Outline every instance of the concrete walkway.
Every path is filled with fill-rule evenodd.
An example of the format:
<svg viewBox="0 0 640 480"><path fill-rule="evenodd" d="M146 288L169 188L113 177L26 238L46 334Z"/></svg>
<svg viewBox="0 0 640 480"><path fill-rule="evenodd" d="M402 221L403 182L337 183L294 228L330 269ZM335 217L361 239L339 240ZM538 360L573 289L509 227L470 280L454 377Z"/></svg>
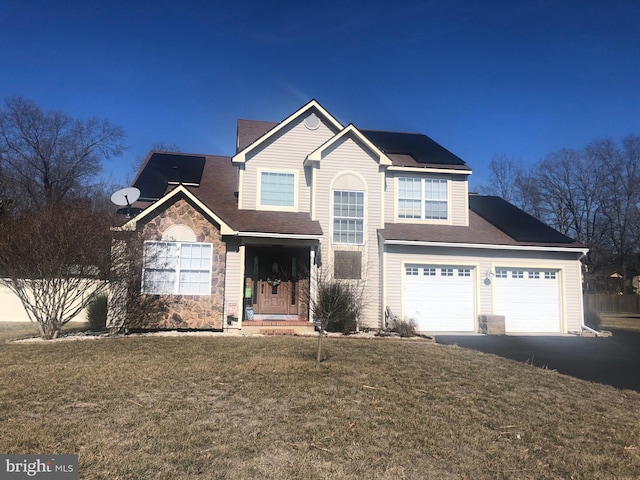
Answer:
<svg viewBox="0 0 640 480"><path fill-rule="evenodd" d="M606 384L622 389L630 389L640 392L640 332L610 329L613 335L607 338L592 338L572 336L534 336L436 335L436 342L442 344L455 344L461 347L498 355L503 357L521 362L526 362L585 380Z"/></svg>

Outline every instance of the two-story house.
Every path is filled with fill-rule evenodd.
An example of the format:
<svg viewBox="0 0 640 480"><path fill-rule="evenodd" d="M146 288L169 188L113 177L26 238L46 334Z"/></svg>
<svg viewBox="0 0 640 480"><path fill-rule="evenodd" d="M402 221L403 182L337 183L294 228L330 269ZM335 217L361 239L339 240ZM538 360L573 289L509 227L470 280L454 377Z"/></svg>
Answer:
<svg viewBox="0 0 640 480"><path fill-rule="evenodd" d="M468 181L471 170L461 159L423 134L360 130L351 124L344 126L315 100L310 102L279 123L239 120L236 153L233 157L152 152L146 159L133 185L141 190L137 214L119 229L139 234L146 240L141 286L143 294L163 296L170 308L159 318L140 326L146 328L198 328L267 331L313 325L305 292L314 293L314 277L321 269L323 274L360 283L364 289L361 325L376 329L385 326L385 312L416 320L419 332L478 332L480 315L504 315L506 333L580 333L583 314L580 258L587 252L584 247L499 198L469 194ZM124 318L111 318L112 326Z"/></svg>

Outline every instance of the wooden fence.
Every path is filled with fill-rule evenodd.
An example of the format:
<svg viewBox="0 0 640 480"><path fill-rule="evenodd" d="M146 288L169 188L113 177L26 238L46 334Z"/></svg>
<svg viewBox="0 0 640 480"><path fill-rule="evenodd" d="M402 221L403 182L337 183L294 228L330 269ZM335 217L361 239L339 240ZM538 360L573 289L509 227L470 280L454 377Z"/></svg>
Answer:
<svg viewBox="0 0 640 480"><path fill-rule="evenodd" d="M584 294L584 306L599 313L631 313L640 314L640 295L628 294L623 295L613 294L604 294L600 293L590 294Z"/></svg>

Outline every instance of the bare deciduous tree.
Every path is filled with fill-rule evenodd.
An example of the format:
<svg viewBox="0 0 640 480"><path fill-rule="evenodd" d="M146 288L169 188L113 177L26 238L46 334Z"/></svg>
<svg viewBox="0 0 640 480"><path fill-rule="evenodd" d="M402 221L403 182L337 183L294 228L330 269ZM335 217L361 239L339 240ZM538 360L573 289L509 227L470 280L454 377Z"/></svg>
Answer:
<svg viewBox="0 0 640 480"><path fill-rule="evenodd" d="M323 356L323 339L326 331L332 327L336 328L344 333L356 330L361 316L365 292L367 267L363 272L361 260L363 251L352 251L353 255L345 256L337 269L339 276L348 278L336 278L336 268L330 264L312 268L310 279L310 289L303 293L304 299L308 304L319 334L316 355L316 368L319 369Z"/></svg>
<svg viewBox="0 0 640 480"><path fill-rule="evenodd" d="M626 278L626 270L630 257L638 251L638 243L640 239L640 136L630 136L623 139L620 147L611 140L597 141L589 145L586 150L589 156L603 168L598 190L603 207L602 214L607 221L606 237L609 243L608 248L614 256L622 271L623 278Z"/></svg>
<svg viewBox="0 0 640 480"><path fill-rule="evenodd" d="M19 208L35 207L39 209L60 204L70 198L85 198L101 171L103 160L120 155L124 148L121 142L124 137L124 130L105 119L92 118L85 120L75 119L60 111L44 111L34 103L22 97L8 97L0 114L0 148L2 184Z"/></svg>
<svg viewBox="0 0 640 480"><path fill-rule="evenodd" d="M159 319L167 313L170 296L144 294L141 289L142 281L143 263L156 259L144 247L144 238L134 231L119 231L114 233L112 245L112 259L110 293L108 305L108 313L107 326L111 332L120 333L131 330L144 329L157 325Z"/></svg>
<svg viewBox="0 0 640 480"><path fill-rule="evenodd" d="M107 290L110 274L112 258L110 253L111 233L109 228L114 219L108 214L92 212L85 204L63 205L52 208L23 210L15 214L3 216L0 222L0 283L16 294L21 301L31 321L36 324L42 338L51 339L58 336L62 327L76 316L98 295L102 294Z"/></svg>
<svg viewBox="0 0 640 480"><path fill-rule="evenodd" d="M519 186L520 180L523 174L523 170L522 161L517 159L508 157L504 154L499 154L492 157L489 164L490 172L490 183L480 187L480 191L485 194L499 196L511 203L518 205L521 203L521 192Z"/></svg>
<svg viewBox="0 0 640 480"><path fill-rule="evenodd" d="M494 157L490 164L492 185L482 189L483 193L498 194L567 235L586 245L590 249L586 262L591 272L606 258L616 260L625 277L628 263L638 251L640 239L640 136L628 136L618 143L610 139L594 141L582 150L565 149L551 153L528 169L515 165L513 161L503 156Z"/></svg>

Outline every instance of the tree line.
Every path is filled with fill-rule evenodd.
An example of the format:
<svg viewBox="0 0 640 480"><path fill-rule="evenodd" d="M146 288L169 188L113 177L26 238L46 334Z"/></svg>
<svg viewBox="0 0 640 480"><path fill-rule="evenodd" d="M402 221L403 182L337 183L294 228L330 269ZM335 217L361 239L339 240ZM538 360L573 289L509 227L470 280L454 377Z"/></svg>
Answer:
<svg viewBox="0 0 640 480"><path fill-rule="evenodd" d="M640 231L640 136L630 135L618 141L611 139L596 140L579 150L563 149L549 154L538 162L527 164L515 158L504 155L493 156L490 163L490 182L480 189L482 193L500 196L568 236L584 244L590 250L584 261L587 273L594 273L608 267L616 267L625 279L638 270Z"/></svg>
<svg viewBox="0 0 640 480"><path fill-rule="evenodd" d="M109 227L115 224L114 209L108 207L108 199L101 176L103 161L123 153L124 130L105 118L76 119L59 110L46 111L25 97L8 97L0 109L0 284L10 289L21 301L25 310L43 338L56 338L62 327L100 295L105 293L113 277L116 258L111 252L111 233Z"/></svg>
<svg viewBox="0 0 640 480"><path fill-rule="evenodd" d="M10 289L21 301L28 316L44 339L56 338L64 325L108 292L123 297L115 314L139 317L161 314L165 306L162 300L142 296L140 290L143 245L141 240L122 233L115 239L110 227L124 222L124 217L115 214L115 206L108 200L113 189L101 176L104 162L125 152L123 128L106 119L95 117L84 119L75 118L60 110L46 110L30 100L20 96L6 97L0 109L0 285ZM152 149L177 150L178 146L156 143ZM127 248L112 248L114 241ZM134 162L138 168L145 157Z"/></svg>

